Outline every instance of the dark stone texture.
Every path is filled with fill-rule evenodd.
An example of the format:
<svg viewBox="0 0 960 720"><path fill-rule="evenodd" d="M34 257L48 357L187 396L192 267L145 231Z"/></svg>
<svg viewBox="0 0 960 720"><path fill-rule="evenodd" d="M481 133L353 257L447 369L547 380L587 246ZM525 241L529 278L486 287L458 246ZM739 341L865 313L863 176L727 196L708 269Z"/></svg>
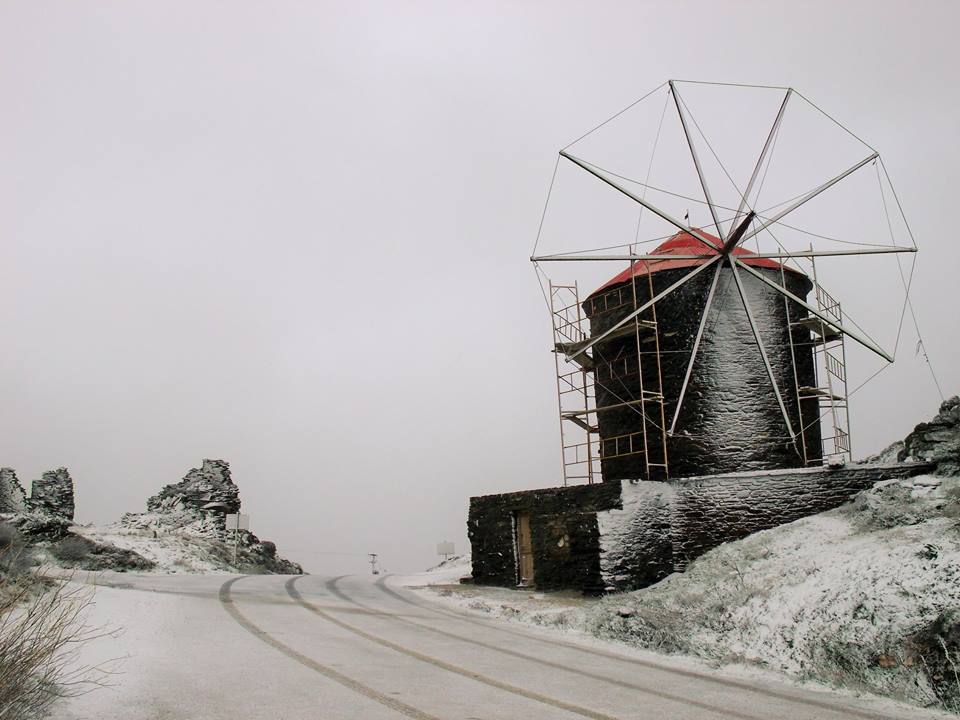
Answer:
<svg viewBox="0 0 960 720"><path fill-rule="evenodd" d="M70 520L74 518L74 495L73 482L66 467L62 467L56 470L44 472L40 480L33 480L29 505L33 508L46 511Z"/></svg>
<svg viewBox="0 0 960 720"><path fill-rule="evenodd" d="M23 512L27 506L26 494L19 482L15 471L11 468L0 468L0 513L12 513Z"/></svg>
<svg viewBox="0 0 960 720"><path fill-rule="evenodd" d="M519 492L471 498L468 522L468 534L472 548L473 578L476 583L512 587L518 583L514 530L515 517L519 514L530 515L536 586L541 589L573 588L591 592L601 591L605 587L600 575L599 546L596 511L615 507L620 503L619 488L616 484L595 484Z"/></svg>
<svg viewBox="0 0 960 720"><path fill-rule="evenodd" d="M200 510L212 510L219 514L238 513L240 508L239 490L232 480L228 462L221 460L204 459L200 468L192 468L180 482L163 487L158 494L149 498L147 502L148 511L158 511L169 508L172 503L185 509Z"/></svg>
<svg viewBox="0 0 960 720"><path fill-rule="evenodd" d="M790 439L730 268L723 267L721 273L675 435L666 439L670 477L798 467L804 463ZM714 273L711 267L655 304L658 334L641 332L639 347L642 371L637 370L638 343L634 334L596 344L593 349L597 406L610 405L641 397L641 387L649 391L658 387L655 358L656 342L659 346L666 424L672 419ZM821 447L817 400L802 400L803 421L794 386L816 386L811 331L789 325L809 313L748 273L739 272L795 433L808 424L804 437L810 459L819 458ZM692 271L689 267L658 272L607 288L582 303L594 336L603 332L632 311L634 291L640 305ZM604 454L614 455L614 438L633 438L635 448L642 448L645 429L652 462L663 462L663 423L658 414L645 420L634 406L599 412L598 423ZM601 460L604 481L627 479L664 479L659 470L648 476L643 454ZM813 285L799 273L756 268L760 273L804 299ZM795 349L797 380L790 348L791 332ZM653 320L653 311L646 311L640 319Z"/></svg>
<svg viewBox="0 0 960 720"><path fill-rule="evenodd" d="M682 571L691 560L720 544L840 506L856 493L882 480L908 477L932 470L932 462L876 465L852 465L837 469L813 468L693 477L664 481L623 481L471 498L468 528L472 549L473 577L478 584L516 586L517 576L513 518L518 514L530 514L536 585L539 589L628 590L651 585L673 572Z"/></svg>
<svg viewBox="0 0 960 720"><path fill-rule="evenodd" d="M770 528L835 508L849 501L851 496L882 480L911 477L932 470L930 463L910 463L867 466L849 465L839 469L817 468L757 474L686 478L675 482L676 494L670 512L674 570L681 570L696 557L725 542L737 540L758 531Z"/></svg>
<svg viewBox="0 0 960 720"><path fill-rule="evenodd" d="M55 541L67 536L72 522L65 517L43 510L27 510L29 511L14 514L4 515L2 520L12 526L26 539L31 542L42 541Z"/></svg>
<svg viewBox="0 0 960 720"><path fill-rule="evenodd" d="M673 548L671 526L671 506L674 496L674 487L670 483L651 481L622 481L620 507L598 514L598 528L600 532L601 571L605 590L642 587L655 583L673 572Z"/></svg>
<svg viewBox="0 0 960 720"><path fill-rule="evenodd" d="M931 461L937 463L937 473L955 475L960 474L960 397L954 395L942 404L937 415L929 423L920 423L904 440L903 447L898 454L898 459L903 460L908 458Z"/></svg>

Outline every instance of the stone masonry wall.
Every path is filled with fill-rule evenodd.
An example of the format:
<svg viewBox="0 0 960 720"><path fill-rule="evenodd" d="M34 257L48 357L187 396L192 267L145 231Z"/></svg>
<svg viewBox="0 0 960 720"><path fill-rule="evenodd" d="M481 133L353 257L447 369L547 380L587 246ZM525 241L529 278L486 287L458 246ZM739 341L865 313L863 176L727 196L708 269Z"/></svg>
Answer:
<svg viewBox="0 0 960 720"><path fill-rule="evenodd" d="M66 467L62 467L54 470L44 472L41 478L32 482L31 495L28 504L38 509L46 510L70 520L73 519L75 510L73 481Z"/></svg>
<svg viewBox="0 0 960 720"><path fill-rule="evenodd" d="M620 489L616 483L596 484L527 491L471 498L468 522L468 532L472 549L474 582L483 584L513 587L517 585L517 569L514 542L514 525L516 514L528 514L530 518L534 560L535 585L542 589L572 588L594 593L603 589L600 571L599 535L596 518L597 511L615 507L620 503Z"/></svg>
<svg viewBox="0 0 960 720"><path fill-rule="evenodd" d="M930 471L934 465L920 462L877 465L854 465L837 469L817 468L720 475L676 479L668 482L624 481L471 498L468 528L472 548L473 578L476 583L511 587L517 584L514 519L517 514L530 514L536 586L541 589L578 589L588 592L634 589L652 584L673 572L682 571L691 560L722 543L837 507L849 500L852 495L884 479L908 477Z"/></svg>
<svg viewBox="0 0 960 720"><path fill-rule="evenodd" d="M880 466L848 466L836 469L814 468L745 475L739 474L720 476L687 478L674 482L676 494L670 510L670 519L674 570L681 570L694 558L724 542L740 539L750 534L834 508L848 501L852 495L882 480L914 476L930 470L932 466L926 463L911 463Z"/></svg>
<svg viewBox="0 0 960 720"><path fill-rule="evenodd" d="M22 512L26 507L26 494L19 482L15 471L11 468L0 468L0 513L15 513Z"/></svg>

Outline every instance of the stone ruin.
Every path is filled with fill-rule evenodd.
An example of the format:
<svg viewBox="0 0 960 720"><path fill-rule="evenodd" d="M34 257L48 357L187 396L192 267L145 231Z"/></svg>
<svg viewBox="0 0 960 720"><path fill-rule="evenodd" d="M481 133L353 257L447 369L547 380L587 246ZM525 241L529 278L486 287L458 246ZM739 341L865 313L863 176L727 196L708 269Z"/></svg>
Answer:
<svg viewBox="0 0 960 720"><path fill-rule="evenodd" d="M0 468L0 513L20 513L34 511L47 512L69 520L74 519L74 498L73 481L66 467L44 472L41 478L32 482L31 496L27 496L17 477L15 470L11 468Z"/></svg>
<svg viewBox="0 0 960 720"><path fill-rule="evenodd" d="M222 460L204 459L200 467L191 469L180 482L164 486L158 493L147 500L147 511L143 513L127 513L120 519L123 527L156 532L179 532L209 539L225 540L227 535L225 520L226 514L239 512L241 504L238 488L232 479L228 462Z"/></svg>
<svg viewBox="0 0 960 720"><path fill-rule="evenodd" d="M12 525L22 534L26 536L56 540L66 535L74 517L74 494L73 481L65 467L56 470L46 471L41 478L33 481L29 497L20 484L15 471L11 468L0 468L0 514L4 515L4 520Z"/></svg>
<svg viewBox="0 0 960 720"><path fill-rule="evenodd" d="M119 524L121 529L136 534L156 537L169 534L213 542L208 547L224 547L233 544L234 534L226 529L225 514L240 512L239 490L231 477L229 464L224 460L204 459L200 467L191 469L180 482L167 485L147 500L147 512L123 514ZM76 535L70 531L75 510L73 481L67 469L62 467L45 473L32 483L31 493L28 497L12 468L0 468L0 521L11 525L30 542L57 542L69 537L76 541ZM244 562L256 564L269 572L300 575L303 571L300 566L277 555L276 545L269 541L262 541L250 531L242 530L237 533L237 544ZM118 548L98 546L97 551L108 549L115 555L121 552ZM153 564L138 556L144 569ZM138 564L125 569L142 569Z"/></svg>
<svg viewBox="0 0 960 720"><path fill-rule="evenodd" d="M62 467L55 470L43 472L41 479L33 481L29 504L36 509L40 509L73 520L75 510L73 481L66 467Z"/></svg>
<svg viewBox="0 0 960 720"><path fill-rule="evenodd" d="M158 493L147 500L147 511L143 513L127 513L122 516L120 523L125 529L157 535L171 533L227 543L233 543L234 533L226 528L225 514L239 513L241 505L238 488L232 479L228 461L204 458L200 467L191 469L180 482L164 486ZM278 556L274 542L263 541L246 529L237 532L237 543L242 552L249 554L250 558L272 572L287 574L303 574L299 565Z"/></svg>
<svg viewBox="0 0 960 720"><path fill-rule="evenodd" d="M27 499L26 494L19 482L15 471L11 468L0 468L0 513L17 513L22 512L26 509L27 503Z"/></svg>

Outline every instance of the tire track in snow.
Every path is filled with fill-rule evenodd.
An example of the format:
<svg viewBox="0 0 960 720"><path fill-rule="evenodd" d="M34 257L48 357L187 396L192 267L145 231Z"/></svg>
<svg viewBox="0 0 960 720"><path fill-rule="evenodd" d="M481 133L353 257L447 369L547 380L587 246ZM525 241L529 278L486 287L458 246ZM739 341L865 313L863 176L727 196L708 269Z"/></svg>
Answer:
<svg viewBox="0 0 960 720"><path fill-rule="evenodd" d="M525 639L538 641L548 645L558 645L588 654L698 680L734 688L777 699L827 710L842 717L855 717L867 720L900 720L897 716L850 707L844 707L828 701L820 701L814 698L802 697L789 693L760 687L748 682L722 678L694 671L630 657L561 640L549 639L480 619L466 613L416 601L403 596L387 585L387 575L375 581L375 586L386 594L412 606L489 629L493 629ZM336 581L348 576L342 576L334 579Z"/></svg>
<svg viewBox="0 0 960 720"><path fill-rule="evenodd" d="M694 700L687 696L679 695L656 689L648 686L615 679L597 673L593 673L499 646L440 629L386 612L378 611L363 604L346 595L337 585L339 581L350 576L338 576L325 583L325 587L333 594L341 599L373 614L416 627L436 634L467 643L530 662L620 687L650 695L666 700L698 708L719 715L744 720L766 720L765 717L745 714L700 701Z"/></svg>
<svg viewBox="0 0 960 720"><path fill-rule="evenodd" d="M231 596L232 586L244 576L240 576L227 581L219 589L219 600L229 615L242 627L259 640L279 651L288 657L335 682L365 697L389 708L407 717L417 720L443 720L381 693L333 669L319 663L280 642L248 620L238 609Z"/></svg>
<svg viewBox="0 0 960 720"><path fill-rule="evenodd" d="M594 720L618 720L618 718L509 684L411 649L365 631L335 618L304 599L294 585L301 575L289 579L285 585L287 592L296 603L325 620L365 639L446 671L463 676L494 688Z"/></svg>

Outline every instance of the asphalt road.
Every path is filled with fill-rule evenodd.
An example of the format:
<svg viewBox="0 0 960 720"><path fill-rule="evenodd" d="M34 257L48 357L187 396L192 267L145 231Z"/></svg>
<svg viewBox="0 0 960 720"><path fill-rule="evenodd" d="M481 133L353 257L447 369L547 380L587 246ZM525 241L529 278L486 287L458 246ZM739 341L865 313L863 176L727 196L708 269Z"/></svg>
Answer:
<svg viewBox="0 0 960 720"><path fill-rule="evenodd" d="M943 716L860 698L803 689L773 680L753 680L698 668L687 662L584 644L561 635L450 610L394 584L388 578L297 576L165 576L106 574L98 577L96 621L123 624L128 628L119 641L126 655L113 687L63 702L54 714L55 720L104 719L302 719L537 720L658 718L766 720L770 719L911 718ZM83 660L94 663L116 654L106 638Z"/></svg>

